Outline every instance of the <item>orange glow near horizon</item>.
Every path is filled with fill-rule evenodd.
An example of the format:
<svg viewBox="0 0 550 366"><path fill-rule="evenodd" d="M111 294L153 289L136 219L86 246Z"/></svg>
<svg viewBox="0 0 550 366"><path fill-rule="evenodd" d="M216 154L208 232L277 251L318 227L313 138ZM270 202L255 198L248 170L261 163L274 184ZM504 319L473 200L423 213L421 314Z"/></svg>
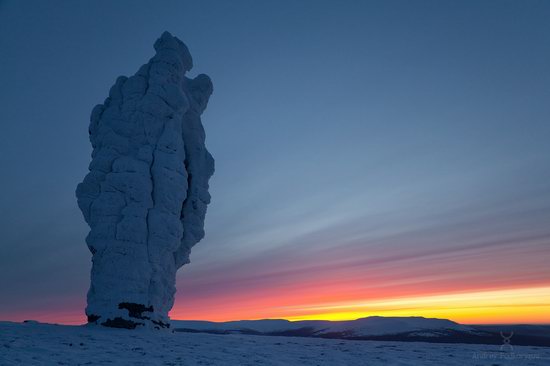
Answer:
<svg viewBox="0 0 550 366"><path fill-rule="evenodd" d="M239 311L231 306L226 309L228 313L217 312L215 316L210 313L199 310L192 311L188 308L180 312L176 305L171 314L172 319L197 319L215 321L228 321L232 320L273 318L286 319L291 321L306 320L350 320L370 316L421 316L431 318L444 318L465 324L504 324L509 323L550 324L550 286L493 290L419 296L412 296L374 299L335 301L303 305L281 306L267 306L269 299L255 301L255 307L249 304ZM243 303L249 302L244 299Z"/></svg>
<svg viewBox="0 0 550 366"><path fill-rule="evenodd" d="M219 308L211 308L212 304L203 303L202 307L194 301L183 303L186 307L176 305L170 314L172 319L179 319L220 321L264 319L269 318L286 319L291 321L308 320L350 320L371 316L383 316L387 317L400 316L420 316L430 318L445 318L464 324L550 324L550 286L532 286L534 287L460 292L443 294L401 296L356 300L352 299L308 302L302 297L255 298L244 296L238 301L232 299ZM83 310L75 310L63 311L59 309L55 312L18 313L1 320L22 321L28 319L74 325L86 323Z"/></svg>
<svg viewBox="0 0 550 366"><path fill-rule="evenodd" d="M550 324L550 272L547 264L550 258L546 239L527 245L501 245L496 251L491 247L478 246L457 250L409 249L408 253L401 248L378 248L366 256L361 248L346 248L328 253L301 251L290 257L286 251L208 266L192 266L179 277L175 305L170 314L172 319L219 321L264 319L311 320L350 320L370 316L418 316L449 319L464 324ZM1 314L0 320L22 321L27 319L68 324L82 324L86 322L84 313L85 297L67 297L62 299L62 305L55 301L40 307L30 303L14 312Z"/></svg>
<svg viewBox="0 0 550 366"><path fill-rule="evenodd" d="M370 316L417 316L443 318L466 324L550 324L550 280L548 238L544 235L504 241L493 237L480 239L476 244L448 246L444 248L418 245L405 247L388 243L378 245L364 244L332 246L329 250L298 250L289 255L287 248L259 256L226 262L214 267L195 268L183 273L179 280L175 306L170 315L174 319L221 321L276 318L291 320L350 320Z"/></svg>
<svg viewBox="0 0 550 366"><path fill-rule="evenodd" d="M347 302L307 307L296 309L304 314L288 317L289 320L324 319L329 320L349 320L373 315L388 316L419 316L450 319L460 323L470 324L477 323L493 324L498 323L550 323L550 287L540 287L536 288L514 289L486 291L419 297L412 297L362 302Z"/></svg>

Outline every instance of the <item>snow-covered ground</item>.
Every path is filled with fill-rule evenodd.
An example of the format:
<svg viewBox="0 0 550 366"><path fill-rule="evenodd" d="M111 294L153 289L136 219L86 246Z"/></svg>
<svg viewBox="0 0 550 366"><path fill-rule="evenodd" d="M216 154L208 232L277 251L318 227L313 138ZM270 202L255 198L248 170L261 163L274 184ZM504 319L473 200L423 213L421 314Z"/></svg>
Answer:
<svg viewBox="0 0 550 366"><path fill-rule="evenodd" d="M224 335L158 332L145 330L127 330L96 327L51 325L35 323L20 323L0 322L0 365L187 365L366 365L461 365L550 365L550 348L511 346L477 345L335 340L329 339L240 335Z"/></svg>

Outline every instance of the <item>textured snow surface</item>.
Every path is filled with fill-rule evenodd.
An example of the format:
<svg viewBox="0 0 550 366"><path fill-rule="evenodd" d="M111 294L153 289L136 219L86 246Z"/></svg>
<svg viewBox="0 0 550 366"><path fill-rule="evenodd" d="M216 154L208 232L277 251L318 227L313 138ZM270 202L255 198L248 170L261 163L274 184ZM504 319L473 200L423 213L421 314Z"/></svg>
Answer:
<svg viewBox="0 0 550 366"><path fill-rule="evenodd" d="M412 331L423 330L434 330L447 329L465 331L472 331L470 327L462 325L446 319L429 318L419 317L380 317L374 316L348 321L324 321L320 320L304 321L295 321L291 322L287 320L277 319L235 321L227 322L187 321L176 320L172 321L173 327L197 330L210 330L229 331L250 330L260 332L279 332L304 328L312 328L318 335L336 332L345 332L354 336L377 335L393 334Z"/></svg>
<svg viewBox="0 0 550 366"><path fill-rule="evenodd" d="M204 221L207 205L210 201L208 181L214 171L214 160L205 147L205 133L200 117L206 106L213 89L210 79L202 74L191 80L184 75L193 65L189 50L180 40L166 32L155 43L156 55L132 77L119 77L104 103L93 108L89 129L90 139L93 149L89 172L77 188L78 205L91 229L86 241L93 256L93 262L86 314L91 322L107 325L132 327L138 325L158 327L168 325L168 313L174 302L176 270L189 261L190 249L204 237Z"/></svg>
<svg viewBox="0 0 550 366"><path fill-rule="evenodd" d="M415 343L403 342L349 341L311 338L202 334L155 332L146 330L134 331L88 326L63 326L32 323L27 324L0 322L0 365L189 365L285 365L365 365L369 366L386 365L462 365L550 365L550 348L526 347L515 346L512 350L501 350L499 346L480 345Z"/></svg>

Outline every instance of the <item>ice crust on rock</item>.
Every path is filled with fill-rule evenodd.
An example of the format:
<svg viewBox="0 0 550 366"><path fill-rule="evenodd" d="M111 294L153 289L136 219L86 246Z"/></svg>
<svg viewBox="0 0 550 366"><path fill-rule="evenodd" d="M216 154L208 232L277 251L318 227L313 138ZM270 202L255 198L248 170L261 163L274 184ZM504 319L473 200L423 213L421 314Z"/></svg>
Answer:
<svg viewBox="0 0 550 366"><path fill-rule="evenodd" d="M122 76L117 79L104 103L95 107L92 112L89 133L93 149L89 172L76 189L78 205L91 229L85 240L92 254L91 282L86 311L89 322L114 327L169 327L168 313L174 303L176 271L188 262L191 248L204 237L204 219L210 199L208 182L214 171L214 160L205 147L205 133L200 116L206 107L213 88L210 78L202 73L192 80L184 75L193 67L192 57L184 43L166 31L154 44L156 55L129 78Z"/></svg>

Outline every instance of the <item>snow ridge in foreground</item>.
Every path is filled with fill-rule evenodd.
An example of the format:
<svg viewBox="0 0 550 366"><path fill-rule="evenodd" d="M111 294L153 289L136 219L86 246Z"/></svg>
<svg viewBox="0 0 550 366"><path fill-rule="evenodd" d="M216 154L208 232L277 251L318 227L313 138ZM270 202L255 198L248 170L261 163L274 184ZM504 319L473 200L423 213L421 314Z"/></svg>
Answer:
<svg viewBox="0 0 550 366"><path fill-rule="evenodd" d="M36 323L23 323L0 322L0 366L21 365L233 365L367 365L371 366L384 365L461 365L550 365L550 348L515 346L511 349L503 349L499 346L491 345L442 344L368 341L351 341L311 338L175 333L162 333L144 330L140 332L118 329L78 326L53 325Z"/></svg>

